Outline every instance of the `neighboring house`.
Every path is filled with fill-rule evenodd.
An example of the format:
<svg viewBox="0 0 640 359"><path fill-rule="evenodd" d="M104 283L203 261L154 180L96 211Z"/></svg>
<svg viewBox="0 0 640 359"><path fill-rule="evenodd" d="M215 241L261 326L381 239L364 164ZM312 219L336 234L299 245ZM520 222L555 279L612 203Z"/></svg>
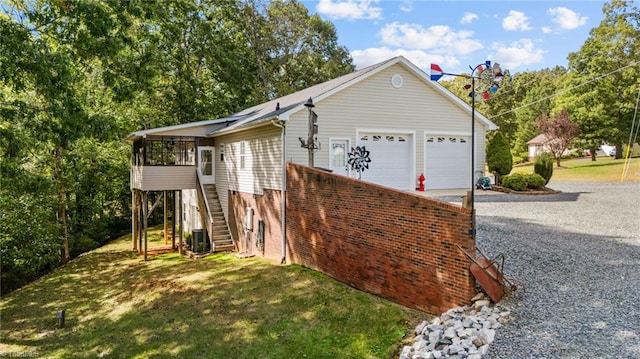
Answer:
<svg viewBox="0 0 640 359"><path fill-rule="evenodd" d="M534 161L536 156L544 152L550 152L546 144L549 140L545 134L540 134L527 142L528 148L528 161Z"/></svg>
<svg viewBox="0 0 640 359"><path fill-rule="evenodd" d="M527 142L528 148L528 161L535 161L536 156L544 152L551 153L549 145L553 142L553 138L549 138L546 134L540 134ZM563 157L574 151L577 151L574 149L566 149L562 154Z"/></svg>
<svg viewBox="0 0 640 359"><path fill-rule="evenodd" d="M286 186L286 163L291 162L307 165L309 152L301 144L300 138L307 140L310 112L305 103L312 98L318 126L317 139L319 147L314 154L314 165L342 175L357 178L357 174L347 166L349 152L356 146L364 146L370 153L369 168L362 173L362 180L404 191L415 191L417 177L424 172L426 189L471 188L471 107L437 83L430 80L427 74L403 57L396 57L343 76L238 112L231 117L135 132L127 138L133 142L131 186L133 192L134 248L137 239L141 239L148 191L176 191L176 219L181 231L188 232L195 228L207 229L215 250L235 245L241 251L260 252L266 257L284 260L286 217L283 196ZM483 171L485 162L485 133L498 127L476 111L475 138L475 171Z"/></svg>

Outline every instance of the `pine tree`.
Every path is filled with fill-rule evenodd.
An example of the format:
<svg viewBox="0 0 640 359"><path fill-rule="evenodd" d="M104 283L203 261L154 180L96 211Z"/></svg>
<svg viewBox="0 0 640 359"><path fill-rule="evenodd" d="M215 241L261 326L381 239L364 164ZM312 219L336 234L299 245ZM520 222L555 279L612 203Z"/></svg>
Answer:
<svg viewBox="0 0 640 359"><path fill-rule="evenodd" d="M507 140L501 132L496 132L492 139L490 139L487 145L487 164L490 172L495 173L496 177L496 183L499 184L501 176L507 175L511 172L513 164L513 160L511 155L509 142Z"/></svg>

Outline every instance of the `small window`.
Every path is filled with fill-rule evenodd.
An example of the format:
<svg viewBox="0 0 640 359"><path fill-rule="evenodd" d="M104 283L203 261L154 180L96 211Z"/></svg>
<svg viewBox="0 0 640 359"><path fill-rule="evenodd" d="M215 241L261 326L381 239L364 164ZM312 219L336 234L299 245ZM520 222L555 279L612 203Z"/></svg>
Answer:
<svg viewBox="0 0 640 359"><path fill-rule="evenodd" d="M395 141L395 137L393 136L386 136L386 140L390 142L394 142Z"/></svg>
<svg viewBox="0 0 640 359"><path fill-rule="evenodd" d="M460 143L465 143L468 141L464 138L460 138Z"/></svg>
<svg viewBox="0 0 640 359"><path fill-rule="evenodd" d="M434 137L429 137L428 139L427 137L427 142L429 143L433 143L434 141Z"/></svg>
<svg viewBox="0 0 640 359"><path fill-rule="evenodd" d="M453 137L450 137L449 140L450 143L455 143L457 142L457 138Z"/></svg>
<svg viewBox="0 0 640 359"><path fill-rule="evenodd" d="M437 140L438 143L441 143L445 141L445 138L443 137L438 137Z"/></svg>
<svg viewBox="0 0 640 359"><path fill-rule="evenodd" d="M406 138L402 136L398 136L398 142L406 142Z"/></svg>
<svg viewBox="0 0 640 359"><path fill-rule="evenodd" d="M373 137L373 141L380 141L381 137L380 135L374 135Z"/></svg>
<svg viewBox="0 0 640 359"><path fill-rule="evenodd" d="M359 139L362 141L368 141L369 139L367 135L363 136Z"/></svg>
<svg viewBox="0 0 640 359"><path fill-rule="evenodd" d="M246 141L241 141L240 144L240 169L245 169L246 163Z"/></svg>

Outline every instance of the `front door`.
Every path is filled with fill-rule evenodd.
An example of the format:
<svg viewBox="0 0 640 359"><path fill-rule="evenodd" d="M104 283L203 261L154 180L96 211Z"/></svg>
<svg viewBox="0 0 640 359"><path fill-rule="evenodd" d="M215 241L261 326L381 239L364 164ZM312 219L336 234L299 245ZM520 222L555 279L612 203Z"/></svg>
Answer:
<svg viewBox="0 0 640 359"><path fill-rule="evenodd" d="M215 147L209 146L199 146L198 149L198 169L202 184L215 184L215 172L214 159Z"/></svg>
<svg viewBox="0 0 640 359"><path fill-rule="evenodd" d="M330 168L334 173L349 176L349 170L347 162L348 158L349 144L349 139L330 139Z"/></svg>

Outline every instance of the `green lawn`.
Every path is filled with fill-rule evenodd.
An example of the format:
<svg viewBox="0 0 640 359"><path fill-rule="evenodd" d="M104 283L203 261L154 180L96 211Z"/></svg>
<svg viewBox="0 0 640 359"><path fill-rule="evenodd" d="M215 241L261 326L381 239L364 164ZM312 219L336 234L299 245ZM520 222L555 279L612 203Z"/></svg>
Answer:
<svg viewBox="0 0 640 359"><path fill-rule="evenodd" d="M609 182L621 182L626 160L622 159L614 159L610 157L598 157L595 162L588 158L582 158L562 160L560 168L555 167L551 181L586 181ZM627 176L624 179L625 182L640 182L640 158L632 158L628 164ZM514 167L511 173L518 172L533 173L533 163Z"/></svg>
<svg viewBox="0 0 640 359"><path fill-rule="evenodd" d="M390 358L399 347L403 336L428 315L407 309L376 297L355 290L319 273L295 265L283 266L258 258L238 259L232 254L220 254L197 260L188 259L173 253L153 257L147 262L131 251L129 236L123 238L78 258L48 275L0 299L1 323L0 357L16 355L55 358L92 358L98 356L129 358L199 357L208 358ZM65 329L57 329L56 311L66 307L67 323ZM163 244L156 229L152 234L151 247Z"/></svg>

